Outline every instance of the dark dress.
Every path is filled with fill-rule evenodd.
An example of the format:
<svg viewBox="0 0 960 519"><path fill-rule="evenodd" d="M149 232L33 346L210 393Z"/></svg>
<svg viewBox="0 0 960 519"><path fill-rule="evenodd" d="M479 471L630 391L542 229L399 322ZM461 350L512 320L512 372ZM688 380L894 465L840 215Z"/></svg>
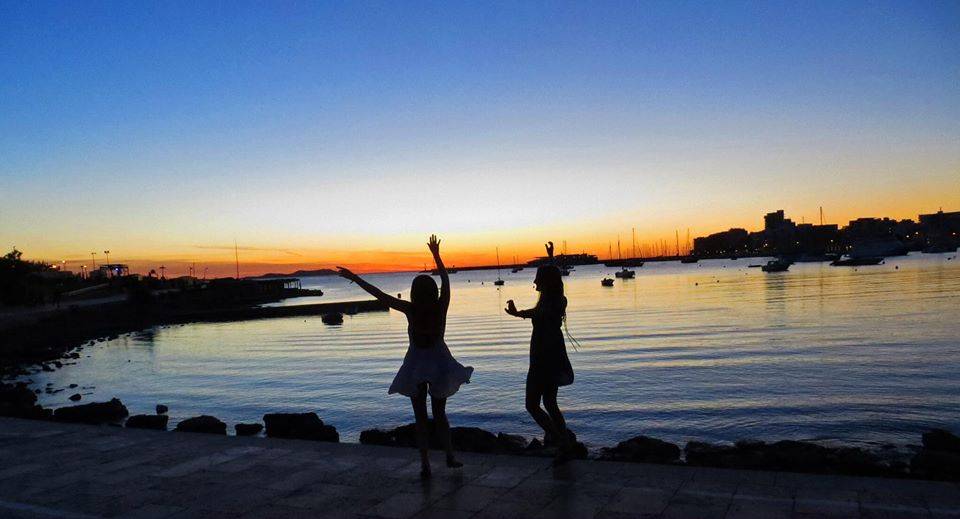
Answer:
<svg viewBox="0 0 960 519"><path fill-rule="evenodd" d="M532 319L533 329L530 347L530 362L527 378L527 383L542 386L563 386L572 384L574 380L574 373L567 354L562 331L563 317L567 303L565 297L555 303L541 302L534 308L518 312L520 317Z"/></svg>

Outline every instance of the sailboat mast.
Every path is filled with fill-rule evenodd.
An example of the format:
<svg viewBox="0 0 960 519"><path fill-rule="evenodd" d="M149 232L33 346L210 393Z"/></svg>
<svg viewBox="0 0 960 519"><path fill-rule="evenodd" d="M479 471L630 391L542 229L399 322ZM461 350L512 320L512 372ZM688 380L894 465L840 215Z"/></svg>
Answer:
<svg viewBox="0 0 960 519"><path fill-rule="evenodd" d="M632 258L636 258L636 252L635 233L635 228L632 228Z"/></svg>
<svg viewBox="0 0 960 519"><path fill-rule="evenodd" d="M236 275L236 279L239 280L240 278L239 263L238 248L236 238L235 241L235 257Z"/></svg>
<svg viewBox="0 0 960 519"><path fill-rule="evenodd" d="M678 230L675 230L676 250L676 256L678 257L680 256L679 241L679 235Z"/></svg>
<svg viewBox="0 0 960 519"><path fill-rule="evenodd" d="M497 266L498 274L498 280L500 277L500 269L499 250L497 246L496 251Z"/></svg>

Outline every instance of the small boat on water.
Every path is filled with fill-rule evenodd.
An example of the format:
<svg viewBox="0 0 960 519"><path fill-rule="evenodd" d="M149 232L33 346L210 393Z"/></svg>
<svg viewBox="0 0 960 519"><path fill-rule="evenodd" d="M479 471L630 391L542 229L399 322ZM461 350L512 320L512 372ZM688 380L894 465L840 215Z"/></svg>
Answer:
<svg viewBox="0 0 960 519"><path fill-rule="evenodd" d="M691 255L687 256L685 256L680 259L680 262L686 264L690 264L699 262L699 258L695 256Z"/></svg>
<svg viewBox="0 0 960 519"><path fill-rule="evenodd" d="M783 272L788 270L791 264L790 262L780 259L774 259L776 260L771 260L766 264L761 266L761 270L765 272Z"/></svg>
<svg viewBox="0 0 960 519"><path fill-rule="evenodd" d="M499 250L497 246L496 250L497 264L498 279L494 281L494 285L497 286L502 286L506 283L502 279L500 273L500 269Z"/></svg>
<svg viewBox="0 0 960 519"><path fill-rule="evenodd" d="M852 258L848 257L846 258L841 258L831 262L831 266L860 266L877 265L884 262L884 257L860 257Z"/></svg>
<svg viewBox="0 0 960 519"><path fill-rule="evenodd" d="M514 258L514 262L513 260L514 266L511 271L511 273L517 273L523 270L525 268L519 264L515 255Z"/></svg>
<svg viewBox="0 0 960 519"><path fill-rule="evenodd" d="M616 272L615 275L616 278L625 279L631 279L635 278L635 271L630 270L625 267L624 266L621 270Z"/></svg>
<svg viewBox="0 0 960 519"><path fill-rule="evenodd" d="M604 287L612 287L614 284L614 279L610 278L603 278L601 281L601 285Z"/></svg>
<svg viewBox="0 0 960 519"><path fill-rule="evenodd" d="M748 268L761 268L764 266L761 264L752 264L748 265Z"/></svg>

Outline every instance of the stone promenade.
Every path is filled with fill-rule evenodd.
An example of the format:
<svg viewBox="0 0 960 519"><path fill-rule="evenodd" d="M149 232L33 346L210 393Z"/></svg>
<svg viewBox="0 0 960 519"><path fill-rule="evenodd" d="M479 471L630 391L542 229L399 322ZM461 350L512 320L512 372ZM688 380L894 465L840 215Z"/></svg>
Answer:
<svg viewBox="0 0 960 519"><path fill-rule="evenodd" d="M580 518L774 518L807 517L960 518L960 486L952 483L813 475L587 461L576 461L554 469L549 459L462 453L465 468L451 471L436 463L434 478L428 482L418 480L419 464L414 450L356 445L123 429L114 427L73 425L0 418L0 518L176 517L471 518L575 517Z"/></svg>

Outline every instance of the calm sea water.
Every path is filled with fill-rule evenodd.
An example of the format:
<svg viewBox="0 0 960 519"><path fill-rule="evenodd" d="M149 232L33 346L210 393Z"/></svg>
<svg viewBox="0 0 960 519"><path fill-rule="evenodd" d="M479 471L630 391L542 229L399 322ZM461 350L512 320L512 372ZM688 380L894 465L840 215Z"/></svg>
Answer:
<svg viewBox="0 0 960 519"><path fill-rule="evenodd" d="M933 425L960 429L960 260L947 260L954 255L914 255L872 267L840 268L818 263L793 265L789 272L768 274L747 266L759 259L702 261L698 264L652 263L637 270L637 278L604 289L599 280L614 271L600 266L578 267L566 281L569 332L580 342L579 351L569 350L577 381L559 393L571 427L592 446L608 445L641 433L670 440L823 439L857 442L918 442L918 432ZM173 421L200 414L214 414L228 423L260 420L264 412L313 410L340 430L343 441L356 441L363 428L398 425L413 420L408 399L386 392L406 348L405 318L395 311L348 316L342 326L326 326L317 318L293 318L155 328L88 347L77 364L32 376L36 386L81 384L85 402L120 397L133 413L151 413L156 403L168 404ZM492 286L497 272L463 272L452 275L453 295L446 336L452 352L463 363L475 367L474 379L447 404L453 424L528 435L538 432L522 405L531 323L504 315L502 309L510 298L522 308L534 305L533 268L514 274L504 271L505 287ZM286 301L282 304L359 299L362 291L338 277L303 278L304 288L322 287L325 296ZM413 274L369 275L370 281L406 299ZM54 395L41 395L41 402L54 407L69 404L70 389Z"/></svg>

